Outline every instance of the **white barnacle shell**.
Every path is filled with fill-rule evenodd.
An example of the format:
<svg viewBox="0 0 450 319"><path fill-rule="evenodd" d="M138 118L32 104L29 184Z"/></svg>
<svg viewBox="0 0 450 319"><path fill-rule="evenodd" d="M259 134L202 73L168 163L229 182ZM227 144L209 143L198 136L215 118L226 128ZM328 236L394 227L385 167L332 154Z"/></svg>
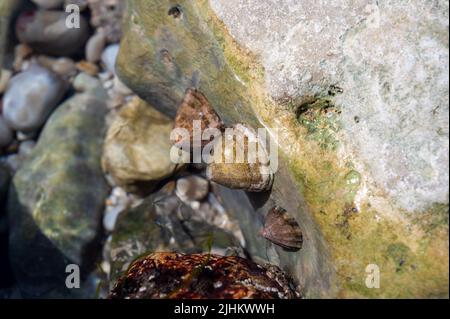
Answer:
<svg viewBox="0 0 450 319"><path fill-rule="evenodd" d="M213 161L207 165L206 175L208 179L224 186L235 189L241 189L253 192L259 192L268 190L272 187L273 179L273 173L270 166L270 161L264 141L258 136L253 128L243 124L238 124L233 127L231 134L225 129L225 135L222 139L218 139L215 143Z"/></svg>

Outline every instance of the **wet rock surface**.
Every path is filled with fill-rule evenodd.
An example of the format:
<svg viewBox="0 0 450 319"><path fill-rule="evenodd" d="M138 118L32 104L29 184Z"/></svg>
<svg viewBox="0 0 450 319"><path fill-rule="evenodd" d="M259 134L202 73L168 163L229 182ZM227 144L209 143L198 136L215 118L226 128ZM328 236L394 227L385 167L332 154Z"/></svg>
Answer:
<svg viewBox="0 0 450 319"><path fill-rule="evenodd" d="M239 257L226 257L208 254L204 255L197 254L187 255L172 253L156 253L142 258L135 262L112 290L110 298L145 299L203 299L207 298L220 299L290 299L298 297L289 278L278 268L273 266L265 267Z"/></svg>
<svg viewBox="0 0 450 319"><path fill-rule="evenodd" d="M60 106L47 122L36 148L15 176L10 191L8 205L10 228L10 257L15 277L25 297L76 297L79 292L67 289L65 284L66 272L66 265L73 263L80 265L83 277L92 266L96 252L95 245L99 232L104 201L108 191L108 187L102 173L100 165L101 147L105 130L105 117L107 109L104 99L106 93L98 92L98 96L92 95L77 95Z"/></svg>

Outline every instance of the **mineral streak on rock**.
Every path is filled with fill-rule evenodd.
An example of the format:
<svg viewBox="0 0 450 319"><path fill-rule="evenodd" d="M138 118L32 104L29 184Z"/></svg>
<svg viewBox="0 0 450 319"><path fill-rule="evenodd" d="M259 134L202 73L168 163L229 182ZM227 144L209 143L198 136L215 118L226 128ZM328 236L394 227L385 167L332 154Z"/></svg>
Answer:
<svg viewBox="0 0 450 319"><path fill-rule="evenodd" d="M114 287L110 295L111 299L160 299L164 298L175 299L291 299L299 296L291 279L278 268L273 266L261 266L249 260L233 256L228 257L206 254L196 254L186 255L174 253L155 253L136 261Z"/></svg>

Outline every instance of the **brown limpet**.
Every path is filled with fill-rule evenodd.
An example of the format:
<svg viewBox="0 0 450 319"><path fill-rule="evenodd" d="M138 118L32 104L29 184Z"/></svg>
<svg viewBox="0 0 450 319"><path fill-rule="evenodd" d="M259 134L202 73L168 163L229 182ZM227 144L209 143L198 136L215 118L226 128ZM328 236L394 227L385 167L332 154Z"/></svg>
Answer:
<svg viewBox="0 0 450 319"><path fill-rule="evenodd" d="M296 251L302 248L303 242L303 236L299 225L295 219L283 208L275 206L268 213L265 219L265 223L264 227L260 232L262 236L273 243L286 249L287 250Z"/></svg>
<svg viewBox="0 0 450 319"><path fill-rule="evenodd" d="M290 299L299 297L291 278L275 266L261 266L249 260L235 256L222 256L206 254L193 254L187 255L175 253L153 253L134 262L127 272L119 279L108 298L115 299L243 299Z"/></svg>
<svg viewBox="0 0 450 319"><path fill-rule="evenodd" d="M174 142L178 145L187 145L183 143L189 142L191 150L193 150L194 144L194 121L199 121L202 134L207 129L214 129L223 130L223 124L219 116L215 111L203 93L194 88L188 88L185 93L184 97L177 111L175 122L175 128L186 129L189 133L190 137L190 141L183 141L183 137L180 137ZM202 140L199 146L202 148L210 142Z"/></svg>

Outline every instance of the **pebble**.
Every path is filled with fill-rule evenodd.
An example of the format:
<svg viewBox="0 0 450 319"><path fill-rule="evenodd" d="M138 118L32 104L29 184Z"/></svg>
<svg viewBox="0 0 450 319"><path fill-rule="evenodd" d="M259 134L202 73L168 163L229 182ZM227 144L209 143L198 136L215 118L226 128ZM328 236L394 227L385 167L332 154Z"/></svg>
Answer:
<svg viewBox="0 0 450 319"><path fill-rule="evenodd" d="M80 62L76 64L76 66L79 71L87 73L92 76L96 76L99 72L99 70L98 66L94 64L87 61L80 61Z"/></svg>
<svg viewBox="0 0 450 319"><path fill-rule="evenodd" d="M18 154L22 157L27 157L32 151L35 147L36 146L36 142L32 140L26 140L28 141L24 141L20 144Z"/></svg>
<svg viewBox="0 0 450 319"><path fill-rule="evenodd" d="M61 56L71 55L78 52L85 44L89 36L89 27L86 19L80 15L80 28L67 28L66 24L67 12L61 11L33 10L35 11L23 11L16 22L16 33L20 42L28 45L38 52L50 55Z"/></svg>
<svg viewBox="0 0 450 319"><path fill-rule="evenodd" d="M98 75L99 79L103 82L105 82L111 79L113 76L110 72L104 71L105 72L100 72Z"/></svg>
<svg viewBox="0 0 450 319"><path fill-rule="evenodd" d="M64 0L32 0L35 4L41 8L46 9L53 9L62 7Z"/></svg>
<svg viewBox="0 0 450 319"><path fill-rule="evenodd" d="M208 195L209 191L209 182L205 179L199 176L195 175L191 175L186 177L183 177L177 180L176 189L175 191L177 196L183 201L187 202L196 201L200 201Z"/></svg>
<svg viewBox="0 0 450 319"><path fill-rule="evenodd" d="M104 33L100 31L91 37L88 41L86 47L86 53L85 51L87 61L92 63L96 63L101 59L102 53L105 47L106 43L106 37Z"/></svg>
<svg viewBox="0 0 450 319"><path fill-rule="evenodd" d="M119 48L120 48L119 44L112 44L105 48L105 49L102 54L101 59L102 62L105 66L107 70L114 74L116 74L115 65L117 57L119 52Z"/></svg>
<svg viewBox="0 0 450 319"><path fill-rule="evenodd" d="M122 211L127 207L125 206L119 205L117 206L111 206L107 207L103 220L103 225L104 229L108 232L112 232L114 230L117 219Z"/></svg>
<svg viewBox="0 0 450 319"><path fill-rule="evenodd" d="M104 144L102 162L104 172L111 174L116 184L123 187L131 192L139 192L141 185L152 185L170 176L181 167L173 162L170 157L171 146L170 135L173 129L173 120L160 113L149 104L137 97L135 98L121 108L111 121Z"/></svg>
<svg viewBox="0 0 450 319"><path fill-rule="evenodd" d="M73 82L73 87L74 87L76 91L83 92L93 89L98 87L101 83L99 79L88 74L83 72L80 72L75 78Z"/></svg>
<svg viewBox="0 0 450 319"><path fill-rule="evenodd" d="M12 131L8 126L6 122L0 114L0 148L2 148L8 146L13 141L14 137L14 135Z"/></svg>
<svg viewBox="0 0 450 319"><path fill-rule="evenodd" d="M41 66L33 64L29 69L14 76L11 80L3 99L3 116L10 127L18 131L29 132L39 129L45 122L48 117L63 97L66 91L67 87L65 83L60 77Z"/></svg>
<svg viewBox="0 0 450 319"><path fill-rule="evenodd" d="M48 56L40 55L37 60L41 65L54 72L64 78L67 79L76 75L77 71L76 64L72 59L64 57L58 58L53 58Z"/></svg>
<svg viewBox="0 0 450 319"><path fill-rule="evenodd" d="M16 154L12 154L12 155L7 156L5 162L7 165L11 170L11 171L16 172L20 167L22 165L23 159L20 155Z"/></svg>
<svg viewBox="0 0 450 319"><path fill-rule="evenodd" d="M96 28L101 28L104 30L108 43L116 43L120 41L122 34L122 25L120 22L122 18L125 8L127 1L119 0L105 0L101 1L97 0L89 0L89 4L91 16L90 24Z"/></svg>

